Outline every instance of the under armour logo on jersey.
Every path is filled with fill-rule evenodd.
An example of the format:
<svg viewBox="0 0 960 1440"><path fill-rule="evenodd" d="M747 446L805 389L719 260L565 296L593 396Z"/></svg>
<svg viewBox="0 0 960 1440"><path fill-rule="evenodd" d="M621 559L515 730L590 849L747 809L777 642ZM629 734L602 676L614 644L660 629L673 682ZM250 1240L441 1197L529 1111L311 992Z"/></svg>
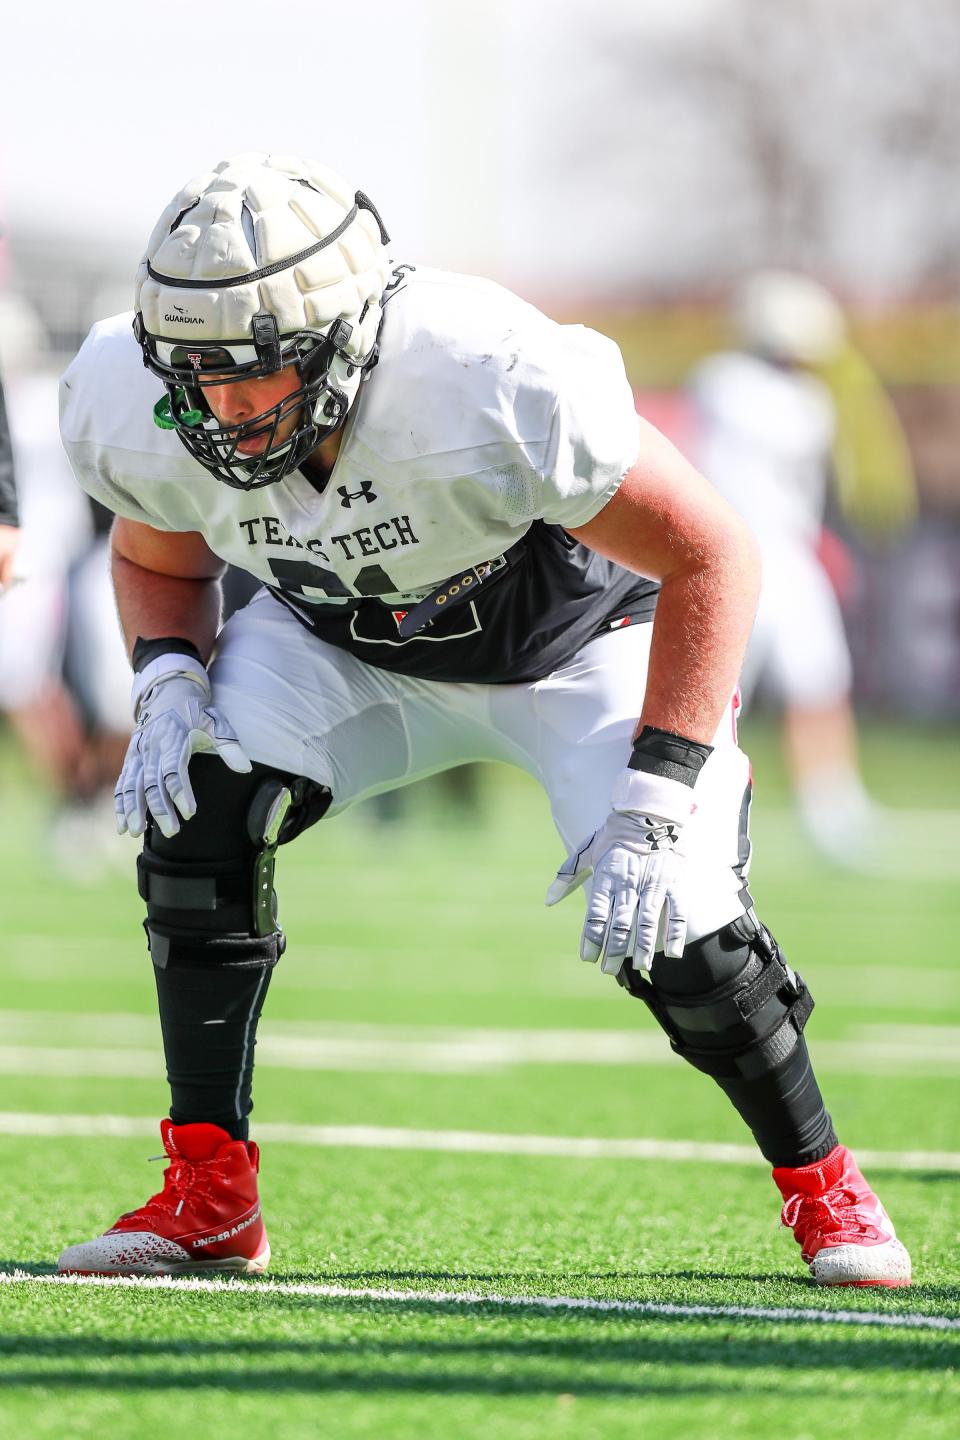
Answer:
<svg viewBox="0 0 960 1440"><path fill-rule="evenodd" d="M362 499L371 503L375 501L377 497L373 492L372 481L362 479L359 491L349 492L344 484L338 487L338 492L341 497L341 508L349 508L354 500Z"/></svg>

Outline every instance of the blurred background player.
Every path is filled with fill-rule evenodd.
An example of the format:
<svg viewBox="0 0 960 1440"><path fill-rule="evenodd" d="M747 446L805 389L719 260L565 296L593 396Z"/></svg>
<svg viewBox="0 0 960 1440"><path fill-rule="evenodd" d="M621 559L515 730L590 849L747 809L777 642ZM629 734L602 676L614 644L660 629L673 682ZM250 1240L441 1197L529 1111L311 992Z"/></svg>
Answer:
<svg viewBox="0 0 960 1440"><path fill-rule="evenodd" d="M813 279L785 271L764 271L745 280L734 296L731 317L740 348L708 357L690 378L696 421L695 457L702 471L751 526L762 547L763 581L757 616L741 677L743 703L749 705L759 688L782 709L785 751L802 820L813 843L832 862L852 867L869 866L882 860L880 815L861 778L851 694L852 666L838 595L850 583L853 561L844 544L823 525L833 495L852 524L870 532L897 529L913 515L911 466L896 418L870 369L847 342L844 315L830 294Z"/></svg>
<svg viewBox="0 0 960 1440"><path fill-rule="evenodd" d="M4 594L0 610L0 708L54 799L48 844L60 873L80 883L95 879L111 856L124 858L107 825L117 764L122 760L129 735L128 705L129 673L111 594L107 538L110 517L78 492L58 438L56 366L49 353L42 324L30 306L15 296L5 294L0 309L0 352L4 363L10 455L6 464L16 470L20 526L15 568L20 582ZM10 482L0 486L0 496L13 494Z"/></svg>
<svg viewBox="0 0 960 1440"><path fill-rule="evenodd" d="M12 582L14 571L14 559L19 538L18 511L15 478L3 390L0 383L0 593Z"/></svg>

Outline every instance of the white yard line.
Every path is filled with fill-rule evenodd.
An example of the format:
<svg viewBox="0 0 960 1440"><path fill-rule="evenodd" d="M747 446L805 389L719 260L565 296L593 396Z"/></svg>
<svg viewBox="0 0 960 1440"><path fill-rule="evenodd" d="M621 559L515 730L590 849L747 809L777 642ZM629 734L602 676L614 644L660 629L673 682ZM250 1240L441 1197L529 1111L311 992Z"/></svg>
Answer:
<svg viewBox="0 0 960 1440"><path fill-rule="evenodd" d="M284 1070L465 1075L525 1066L672 1066L678 1064L662 1031L650 1027L633 1030L549 1030L332 1024L303 1025L267 1023L257 1045L257 1066ZM30 1017L20 1019L0 1015L0 1074L152 1079L163 1073L156 1022L133 1016L127 1034L114 1016L98 1029L91 1025L86 1037L94 1043L68 1045L68 1039L83 1039L83 1031ZM820 1072L861 1075L897 1075L938 1078L960 1076L960 1027L904 1025L857 1026L843 1039L818 1039L813 1055ZM54 1036L61 1042L56 1045L44 1044ZM103 1045L103 1039L122 1042Z"/></svg>
<svg viewBox="0 0 960 1440"><path fill-rule="evenodd" d="M156 1079L164 1074L159 1054L156 1050L110 1049L75 1049L34 1046L18 1046L0 1045L0 1074L27 1076L104 1077L119 1079Z"/></svg>
<svg viewBox="0 0 960 1440"><path fill-rule="evenodd" d="M363 1125L314 1125L263 1122L255 1124L256 1139L262 1143L288 1143L311 1147L507 1155L548 1158L637 1160L763 1166L765 1162L753 1146L725 1143L642 1138L574 1137L451 1130L433 1130ZM152 1119L131 1116L0 1112L0 1135L54 1138L131 1138L156 1137L159 1123ZM926 1171L960 1174L960 1153L932 1151L879 1151L857 1149L857 1159L864 1166L909 1172Z"/></svg>
<svg viewBox="0 0 960 1440"><path fill-rule="evenodd" d="M134 1288L162 1292L207 1292L262 1297L263 1293L317 1298L376 1301L409 1305L549 1310L671 1318L805 1322L905 1329L960 1330L960 1318L921 1314L786 1307L692 1304L552 1295L505 1295L470 1291L427 1291L374 1287L348 1287L332 1284L264 1280L246 1281L201 1277L130 1277L34 1275L23 1271L0 1272L0 1284L37 1284L53 1286L90 1286L100 1288Z"/></svg>

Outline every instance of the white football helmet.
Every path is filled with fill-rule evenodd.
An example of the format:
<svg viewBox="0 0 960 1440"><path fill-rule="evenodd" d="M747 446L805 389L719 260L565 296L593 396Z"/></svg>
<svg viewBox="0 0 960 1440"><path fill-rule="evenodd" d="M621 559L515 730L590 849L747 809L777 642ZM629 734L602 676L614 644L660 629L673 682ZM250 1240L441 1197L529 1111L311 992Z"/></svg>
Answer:
<svg viewBox="0 0 960 1440"><path fill-rule="evenodd" d="M742 344L747 348L778 361L813 366L826 363L834 357L844 343L846 327L842 311L828 291L809 277L788 271L771 270L757 272L740 284L733 298L733 320Z"/></svg>
<svg viewBox="0 0 960 1440"><path fill-rule="evenodd" d="M321 439L342 425L364 379L376 363L382 299L391 266L386 249L389 239L373 203L324 166L297 157L246 153L227 160L189 182L169 204L152 233L137 275L134 330L147 367L165 383L167 393L154 409L157 424L175 430L190 453L221 481L245 491L275 482L302 463ZM220 424L205 401L199 375L215 371L217 385L272 374L293 363L297 368L301 386L279 404L236 426ZM254 457L237 454L242 441L265 435L268 443ZM276 445L271 443L284 419L299 414L293 435Z"/></svg>

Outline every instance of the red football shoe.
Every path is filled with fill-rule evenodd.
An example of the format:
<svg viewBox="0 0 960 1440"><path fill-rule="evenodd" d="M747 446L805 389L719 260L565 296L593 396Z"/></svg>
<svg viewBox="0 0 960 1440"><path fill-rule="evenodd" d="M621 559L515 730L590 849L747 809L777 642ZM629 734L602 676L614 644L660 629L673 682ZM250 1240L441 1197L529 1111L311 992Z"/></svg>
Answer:
<svg viewBox="0 0 960 1440"><path fill-rule="evenodd" d="M792 1229L815 1282L825 1285L900 1287L911 1284L911 1264L908 1252L896 1236L892 1222L845 1146L837 1145L823 1161L796 1168L774 1168L773 1177L784 1198L781 1219L784 1226Z"/></svg>
<svg viewBox="0 0 960 1440"><path fill-rule="evenodd" d="M57 1263L60 1273L123 1275L209 1273L219 1271L258 1274L266 1268L271 1254L261 1215L257 1184L260 1152L254 1143L234 1140L222 1128L205 1122L176 1126L167 1118L160 1125L164 1148L171 1161L164 1173L164 1189L138 1209L123 1215L104 1235L65 1250Z"/></svg>

